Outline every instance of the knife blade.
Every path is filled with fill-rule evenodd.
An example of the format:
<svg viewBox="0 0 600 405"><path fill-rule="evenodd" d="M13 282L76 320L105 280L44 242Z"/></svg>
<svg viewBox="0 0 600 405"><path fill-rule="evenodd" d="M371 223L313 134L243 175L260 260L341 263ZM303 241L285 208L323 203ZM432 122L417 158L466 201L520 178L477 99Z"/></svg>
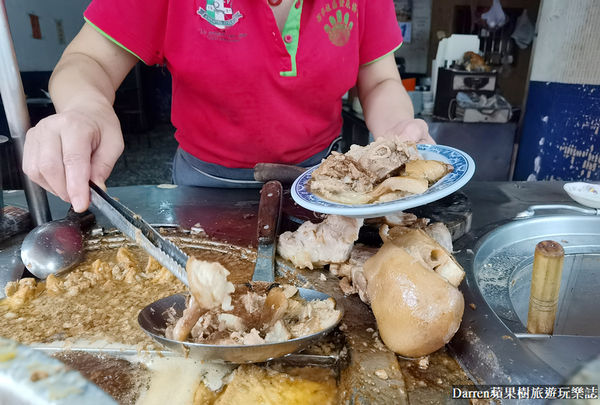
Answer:
<svg viewBox="0 0 600 405"><path fill-rule="evenodd" d="M269 181L262 186L258 214L257 236L258 240L257 257L253 275L252 281L274 282L275 264L276 238L279 225L279 221L282 201L282 184L278 181Z"/></svg>
<svg viewBox="0 0 600 405"><path fill-rule="evenodd" d="M90 180L91 203L119 230L135 242L152 256L164 267L177 277L184 285L188 286L187 273L185 269L189 257L173 243L163 237L141 217L111 197L103 190Z"/></svg>

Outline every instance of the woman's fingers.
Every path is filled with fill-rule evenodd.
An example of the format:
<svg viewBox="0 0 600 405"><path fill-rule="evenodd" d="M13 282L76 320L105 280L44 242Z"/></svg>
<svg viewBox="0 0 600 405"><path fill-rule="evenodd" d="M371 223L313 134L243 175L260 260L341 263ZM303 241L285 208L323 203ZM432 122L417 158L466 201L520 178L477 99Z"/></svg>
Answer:
<svg viewBox="0 0 600 405"><path fill-rule="evenodd" d="M64 173L60 162L61 150L60 140L53 134L48 134L49 129L45 123L41 122L36 127L32 128L27 132L25 140L22 167L24 172L31 180L52 193L68 202L68 195L64 186L64 182L56 181L49 175L55 172L54 157L47 155L48 150L58 150L58 154L57 158L64 178ZM45 175L45 170L48 170L49 177L54 186L49 182ZM43 144L41 137L48 138Z"/></svg>
<svg viewBox="0 0 600 405"><path fill-rule="evenodd" d="M90 201L89 184L90 179L103 186L123 148L123 141L118 120L111 107L97 109L91 113L73 111L50 116L42 120L33 128L29 130L26 136L23 161L23 170L33 181L71 204L76 212L81 212L87 209Z"/></svg>
<svg viewBox="0 0 600 405"><path fill-rule="evenodd" d="M99 137L98 130L90 126L79 124L63 128L61 135L62 153L62 163L64 167L64 176L66 184L66 189L73 208L77 212L83 212L88 208L90 198L89 185L92 149L92 143L94 139Z"/></svg>
<svg viewBox="0 0 600 405"><path fill-rule="evenodd" d="M406 123L398 135L401 139L406 140L412 141L417 143L421 143L436 144L429 134L428 129L426 122L420 119L413 119Z"/></svg>
<svg viewBox="0 0 600 405"><path fill-rule="evenodd" d="M397 138L403 141L418 143L436 144L436 143L429 134L427 123L420 119L408 119L399 122L396 126L387 131L383 136L387 138Z"/></svg>
<svg viewBox="0 0 600 405"><path fill-rule="evenodd" d="M99 186L105 189L105 182L112 170L116 162L123 151L124 147L123 139L118 122L116 126L112 126L104 130L103 135L97 147L94 151L91 158L91 166L90 179Z"/></svg>
<svg viewBox="0 0 600 405"><path fill-rule="evenodd" d="M65 173L62 158L62 148L60 135L54 131L49 131L40 135L44 137L44 144L39 143L41 139L38 138L38 148L39 170L46 183L50 187L50 191L65 201L69 201L65 179Z"/></svg>

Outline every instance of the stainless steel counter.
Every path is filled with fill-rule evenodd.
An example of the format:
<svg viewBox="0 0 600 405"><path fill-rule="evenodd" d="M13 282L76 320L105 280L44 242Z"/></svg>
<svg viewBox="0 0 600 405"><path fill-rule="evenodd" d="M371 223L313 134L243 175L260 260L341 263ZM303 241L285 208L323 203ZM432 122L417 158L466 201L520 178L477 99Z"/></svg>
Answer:
<svg viewBox="0 0 600 405"><path fill-rule="evenodd" d="M568 204L577 206L562 189L563 182L471 182L461 190L470 200L472 212L472 230L455 242L455 256L467 272L466 281L461 286L465 298L466 308L461 328L449 346L462 366L470 373L475 381L490 384L556 384L565 381L565 377L544 362L502 323L476 288L472 267L474 255L481 238L490 231L509 221L533 204ZM233 190L164 186L129 186L109 189L109 193L153 224L176 225L186 228L201 226L209 237L243 246L254 245L259 194L259 190ZM286 193L285 197L283 228L292 228L302 221L315 218L314 214L296 206ZM66 213L68 205L50 195L50 202L53 218L61 218ZM4 192L5 204L25 207L23 192ZM17 237L0 245L0 257L17 248L21 239ZM97 220L100 225L111 227L99 214Z"/></svg>
<svg viewBox="0 0 600 405"><path fill-rule="evenodd" d="M109 193L153 224L179 225L187 229L197 223L201 223L208 235L220 239L224 238L231 242L237 240L243 244L251 243L255 238L255 214L258 208L259 190L218 189L186 187L143 185L139 186L116 187L109 189ZM500 221L511 219L519 212L534 204L575 204L562 189L563 182L471 182L460 190L467 195L471 203L473 212L471 233L474 235ZM284 213L299 219L308 219L314 216L309 212L296 206L290 199L288 190L285 194ZM52 217L57 219L65 216L69 205L49 194ZM26 208L24 196L21 191L4 191L5 204ZM100 215L97 219L100 225L109 225Z"/></svg>

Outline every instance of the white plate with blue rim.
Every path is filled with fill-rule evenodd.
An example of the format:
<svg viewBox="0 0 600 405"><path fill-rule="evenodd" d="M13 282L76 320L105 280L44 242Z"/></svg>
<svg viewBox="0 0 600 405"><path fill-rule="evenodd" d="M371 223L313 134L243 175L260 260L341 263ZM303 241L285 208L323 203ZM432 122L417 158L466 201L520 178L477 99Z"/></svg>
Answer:
<svg viewBox="0 0 600 405"><path fill-rule="evenodd" d="M382 216L431 203L451 194L467 184L475 172L475 164L473 160L467 153L452 147L438 145L418 144L417 148L425 160L435 160L451 164L455 169L435 183L425 192L421 194L408 196L400 199L387 202L354 205L338 203L326 200L310 192L308 185L312 173L319 165L310 168L295 180L291 188L291 195L295 202L304 208L315 212L361 218L368 218Z"/></svg>

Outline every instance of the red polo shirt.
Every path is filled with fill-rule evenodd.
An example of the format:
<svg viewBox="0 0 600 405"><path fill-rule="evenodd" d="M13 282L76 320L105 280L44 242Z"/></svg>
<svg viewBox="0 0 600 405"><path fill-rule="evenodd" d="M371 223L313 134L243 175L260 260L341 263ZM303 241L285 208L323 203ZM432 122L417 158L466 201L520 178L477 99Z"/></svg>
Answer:
<svg viewBox="0 0 600 405"><path fill-rule="evenodd" d="M402 39L391 0L295 0L283 31L279 31L267 0L93 0L84 15L86 20L107 37L132 53L147 64L166 64L172 76L172 122L177 129L176 137L183 149L201 160L234 168L249 168L260 162L298 163L326 148L341 131L341 97L356 83L359 66L373 61L397 49Z"/></svg>

